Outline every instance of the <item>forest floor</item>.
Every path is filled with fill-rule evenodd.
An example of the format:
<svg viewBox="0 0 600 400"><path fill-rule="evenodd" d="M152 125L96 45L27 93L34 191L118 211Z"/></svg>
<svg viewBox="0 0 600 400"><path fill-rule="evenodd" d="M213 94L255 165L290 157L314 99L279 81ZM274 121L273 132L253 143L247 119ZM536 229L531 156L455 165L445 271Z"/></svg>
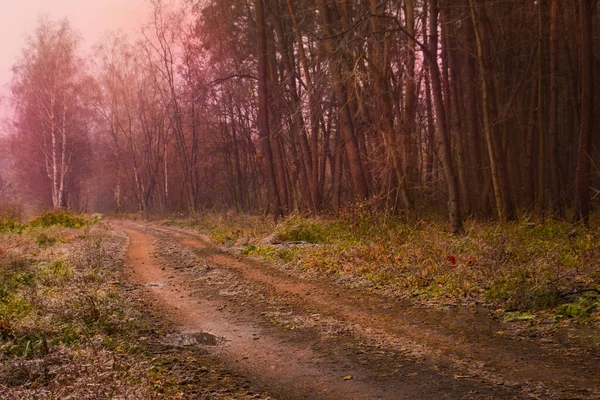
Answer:
<svg viewBox="0 0 600 400"><path fill-rule="evenodd" d="M178 335L171 336L175 342L196 344L257 387L257 392L285 399L380 399L497 398L579 399L600 398L600 348L583 331L570 327L549 329L544 322L535 324L528 318L499 320L488 308L476 305L424 306L399 297L376 293L368 288L350 284L331 275L309 274L285 264L263 261L226 251L209 237L194 230L136 221L114 221L113 226L131 238L126 262L131 266L129 280L145 287L153 307L177 326Z"/></svg>
<svg viewBox="0 0 600 400"><path fill-rule="evenodd" d="M539 293L547 302L546 289L533 296L517 296L513 286L502 286L511 296L483 302L483 275L465 275L460 268L483 269L486 243L476 255L464 241L480 239L473 231L466 238L429 240L443 245L443 253L438 255L436 275L425 282L430 285L447 273L472 282L468 302L463 291L449 293L458 282L444 277L443 295L415 283L407 286L394 285L406 279L379 273L370 261L391 250L380 243L369 244L344 236L349 246L328 240L313 223L299 220L276 227L227 217L218 224L179 219L157 222L118 219L74 227L24 227L17 233L0 233L0 399L94 399L99 398L144 399L160 398L211 399L600 399L600 346L595 291L583 292L583 288L595 288L597 262L587 270L560 252L558 239L547 240L552 257L564 257L576 271L565 278L573 286L563 287L560 279L552 275L551 286L570 294L555 305L537 308ZM566 244L587 264L598 249L593 231L569 232ZM503 268L511 268L504 252L519 255L510 238L501 238ZM493 294L502 282L489 281L495 274L485 275ZM364 254L348 253L350 248L362 248ZM420 241L421 251L429 255L425 241ZM562 238L564 232L555 226L550 228ZM316 268L317 258L329 268ZM506 273L494 263L496 275ZM516 282L519 289L531 279ZM537 279L535 288L546 288ZM498 235L490 241L497 248ZM537 277L535 268L526 276Z"/></svg>
<svg viewBox="0 0 600 400"><path fill-rule="evenodd" d="M0 220L0 399L20 400L27 399L220 399L267 399L268 395L258 394L252 383L202 348L191 346L192 342L179 340L178 327L156 307L155 299L150 297L146 287L129 280L129 265L124 263L129 238L105 224L92 222L85 218L72 218L61 213L59 221L11 226L9 230Z"/></svg>

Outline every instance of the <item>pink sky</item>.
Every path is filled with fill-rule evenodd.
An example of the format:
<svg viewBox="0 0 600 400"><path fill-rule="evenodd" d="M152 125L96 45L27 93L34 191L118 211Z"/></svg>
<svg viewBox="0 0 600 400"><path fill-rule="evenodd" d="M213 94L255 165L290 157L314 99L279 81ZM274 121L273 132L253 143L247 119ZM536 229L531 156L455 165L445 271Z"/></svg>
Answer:
<svg viewBox="0 0 600 400"><path fill-rule="evenodd" d="M100 40L105 32L111 30L120 30L132 37L146 21L149 10L148 0L0 0L0 117L6 116L5 98L9 92L8 86L12 75L11 70L12 66L20 56L27 35L35 29L39 17L45 15L52 19L61 19L65 17L71 22L72 28L83 37L82 50L86 51L94 44Z"/></svg>

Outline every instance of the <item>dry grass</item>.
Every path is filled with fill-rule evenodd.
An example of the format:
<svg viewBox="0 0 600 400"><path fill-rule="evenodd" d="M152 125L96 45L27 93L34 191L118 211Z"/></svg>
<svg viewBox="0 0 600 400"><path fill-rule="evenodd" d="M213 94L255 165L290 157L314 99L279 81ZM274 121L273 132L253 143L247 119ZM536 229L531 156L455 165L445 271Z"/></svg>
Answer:
<svg viewBox="0 0 600 400"><path fill-rule="evenodd" d="M23 234L1 234L0 243L0 398L13 399L55 398L68 399L124 398L129 399L161 398L151 383L158 379L151 371L138 340L141 320L133 304L123 296L116 286L109 283L115 281L122 262L121 251L126 240L100 224L82 229L62 228L38 228ZM41 234L62 239L54 241L38 240Z"/></svg>
<svg viewBox="0 0 600 400"><path fill-rule="evenodd" d="M308 273L336 276L346 282L371 287L386 293L430 303L477 303L511 312L539 312L584 322L600 322L598 291L600 287L600 232L559 221L548 221L544 224L516 223L501 225L470 220L465 223L466 233L460 236L449 234L445 222L423 221L410 225L389 217L353 210L336 219L292 217L277 225L260 217L208 215L185 221L186 225L205 230L219 242L239 249L242 254L283 263Z"/></svg>
<svg viewBox="0 0 600 400"><path fill-rule="evenodd" d="M176 399L199 398L224 399L236 398L243 399L256 398L245 378L232 373L198 346L174 347L164 343L163 338L171 328L169 324L145 299L143 289L126 283L123 272L126 237L85 217L60 214L37 219L35 224L22 224L19 229L0 233L0 399Z"/></svg>

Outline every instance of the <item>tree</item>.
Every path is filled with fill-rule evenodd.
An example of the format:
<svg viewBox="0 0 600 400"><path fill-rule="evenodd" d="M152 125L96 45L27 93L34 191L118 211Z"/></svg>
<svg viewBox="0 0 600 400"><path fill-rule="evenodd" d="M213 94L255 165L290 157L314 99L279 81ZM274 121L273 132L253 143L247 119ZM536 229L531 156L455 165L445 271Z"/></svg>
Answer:
<svg viewBox="0 0 600 400"><path fill-rule="evenodd" d="M331 71L336 100L338 107L340 116L339 120L340 124L340 129L343 136L344 146L347 157L354 190L358 198L362 200L369 198L369 190L361 157L359 148L359 144L355 132L355 123L350 106L350 94L344 76L348 75L347 65L336 50L339 45L336 40L338 36L334 29L334 15L336 15L336 6L328 0L317 0L318 5L322 20L323 32L325 36L325 46L327 53L331 59L332 71Z"/></svg>
<svg viewBox="0 0 600 400"><path fill-rule="evenodd" d="M177 6L153 0L154 14L139 39L129 43L105 42L96 58L96 92L90 91L68 38L57 23L37 31L15 72L14 103L19 112L12 146L17 166L32 195L58 207L73 203L84 181L80 166L89 154L87 132L93 128L94 172L101 184L94 186L95 205L114 199L114 208L146 212L235 208L249 212L268 209L276 218L292 212L335 213L359 203L371 212L409 212L410 216L446 207L453 232L459 232L466 214L507 221L516 217L518 209L543 213L550 208L559 219L568 213L565 193L575 192L575 220L586 222L593 204L589 189L597 184L590 167L598 162L598 140L594 134L594 115L599 114L599 93L592 83L598 68L593 24L598 21L597 2L450 0L327 0L305 1L277 0L189 0ZM90 93L94 93L94 116L86 105Z"/></svg>
<svg viewBox="0 0 600 400"><path fill-rule="evenodd" d="M21 60L13 67L12 101L16 114L15 129L13 133L13 154L16 159L16 166L31 195L41 202L48 201L56 209L70 206L75 207L82 205L80 198L86 170L85 157L89 154L88 141L88 129L90 82L83 69L81 60L77 55L78 40L67 21L55 22L42 19L23 51Z"/></svg>
<svg viewBox="0 0 600 400"><path fill-rule="evenodd" d="M258 85L259 111L258 120L260 141L263 159L263 168L265 179L267 183L268 199L270 210L275 219L283 218L283 210L276 179L269 122L268 99L268 55L265 17L263 0L255 0L255 5L257 36L258 79Z"/></svg>
<svg viewBox="0 0 600 400"><path fill-rule="evenodd" d="M581 50L581 128L579 136L579 144L577 157L576 183L574 216L573 218L575 222L582 222L587 225L589 221L590 205L591 148L592 140L593 118L594 102L593 91L594 87L593 74L593 9L595 2L594 0L581 0L579 3L580 8Z"/></svg>
<svg viewBox="0 0 600 400"><path fill-rule="evenodd" d="M446 107L442 92L442 86L437 58L438 52L438 13L437 0L431 0L429 32L430 38L430 45L429 49L424 49L424 53L425 59L428 64L431 77L435 111L436 115L436 123L438 151L442 164L448 190L448 203L447 207L450 221L453 233L458 233L463 229L462 224L462 217L460 211L460 199L458 183L450 147L450 139L446 119Z"/></svg>

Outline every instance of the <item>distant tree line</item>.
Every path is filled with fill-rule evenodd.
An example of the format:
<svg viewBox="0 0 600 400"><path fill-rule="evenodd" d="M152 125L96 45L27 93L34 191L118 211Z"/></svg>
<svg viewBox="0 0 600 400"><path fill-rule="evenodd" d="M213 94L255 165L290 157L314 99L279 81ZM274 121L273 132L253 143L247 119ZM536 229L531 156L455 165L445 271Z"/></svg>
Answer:
<svg viewBox="0 0 600 400"><path fill-rule="evenodd" d="M570 218L586 224L600 188L600 91L593 78L600 75L597 1L591 0L308 0L222 0L188 1L175 9L153 0L153 18L134 41L115 34L96 46L94 55L84 60L77 57L77 41L67 23L41 22L14 69L13 98L16 114L11 144L16 167L28 192L54 207L83 206L106 210L155 212L194 211L211 208L269 212L277 218L293 212L316 213L335 212L346 205L360 203L382 212L400 214L410 219L432 210L446 210L453 231L460 231L465 216L513 220L523 210L538 217Z"/></svg>

